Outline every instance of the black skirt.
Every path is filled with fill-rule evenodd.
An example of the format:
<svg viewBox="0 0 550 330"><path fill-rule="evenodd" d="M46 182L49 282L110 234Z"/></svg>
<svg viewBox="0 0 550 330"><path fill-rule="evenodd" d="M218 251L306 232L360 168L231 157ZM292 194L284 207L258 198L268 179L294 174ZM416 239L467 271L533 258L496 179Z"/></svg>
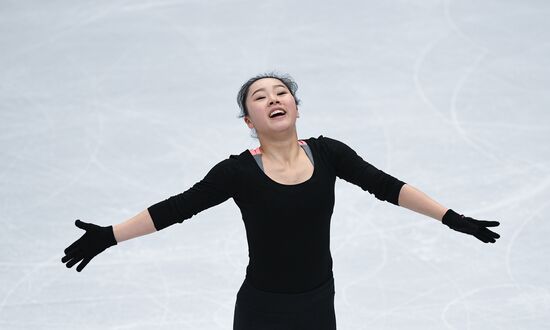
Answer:
<svg viewBox="0 0 550 330"><path fill-rule="evenodd" d="M336 330L336 322L334 304L335 287L333 277L317 288L304 293L290 294L266 292L253 287L245 279L237 294L234 315L233 330Z"/></svg>

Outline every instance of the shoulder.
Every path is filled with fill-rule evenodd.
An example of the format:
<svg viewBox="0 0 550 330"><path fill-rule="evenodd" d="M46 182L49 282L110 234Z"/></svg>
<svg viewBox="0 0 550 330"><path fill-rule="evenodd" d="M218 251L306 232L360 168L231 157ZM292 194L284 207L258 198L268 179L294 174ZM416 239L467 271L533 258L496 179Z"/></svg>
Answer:
<svg viewBox="0 0 550 330"><path fill-rule="evenodd" d="M337 168L339 167L343 160L352 160L358 158L356 151L347 144L343 142L339 139L322 135L320 135L316 138L310 138L317 147L318 152L323 155Z"/></svg>
<svg viewBox="0 0 550 330"><path fill-rule="evenodd" d="M226 158L221 160L214 164L214 166L210 169L210 173L215 175L224 177L226 179L233 179L237 175L240 168L241 161L242 155L237 155L231 154Z"/></svg>
<svg viewBox="0 0 550 330"><path fill-rule="evenodd" d="M228 169L235 171L240 168L243 161L244 156L245 152L242 153L238 155L234 154L231 154L226 158L218 162L219 163L215 166L221 166Z"/></svg>
<svg viewBox="0 0 550 330"><path fill-rule="evenodd" d="M331 137L324 135L320 135L317 137L311 137L307 139L303 139L306 141L313 141L319 143L341 143L340 140L337 139L333 137Z"/></svg>
<svg viewBox="0 0 550 330"><path fill-rule="evenodd" d="M349 148L345 143L335 138L322 135L317 136L319 137L311 137L305 141L311 142L317 145L321 151L332 153L337 153L342 150Z"/></svg>

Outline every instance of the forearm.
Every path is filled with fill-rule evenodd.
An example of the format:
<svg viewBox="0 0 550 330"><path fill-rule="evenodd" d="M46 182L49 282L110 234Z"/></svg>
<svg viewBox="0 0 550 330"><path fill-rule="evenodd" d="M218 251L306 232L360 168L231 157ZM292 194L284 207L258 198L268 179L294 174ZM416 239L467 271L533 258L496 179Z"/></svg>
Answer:
<svg viewBox="0 0 550 330"><path fill-rule="evenodd" d="M441 221L444 215L448 209L432 199L423 192L408 184L405 184L402 188L400 192L398 202L399 206L401 206L421 214L428 216L437 220Z"/></svg>
<svg viewBox="0 0 550 330"><path fill-rule="evenodd" d="M113 226L113 230L117 243L133 238L144 235L152 233L156 231L153 221L147 209L146 209L124 222L114 225Z"/></svg>

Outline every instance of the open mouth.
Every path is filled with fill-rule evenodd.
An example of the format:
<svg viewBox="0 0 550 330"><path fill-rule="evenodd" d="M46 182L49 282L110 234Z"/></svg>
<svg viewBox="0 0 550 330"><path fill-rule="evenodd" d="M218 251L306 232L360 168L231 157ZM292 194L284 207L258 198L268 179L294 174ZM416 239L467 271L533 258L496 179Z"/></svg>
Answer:
<svg viewBox="0 0 550 330"><path fill-rule="evenodd" d="M279 109L274 111L268 116L273 119L273 118L277 118L284 117L286 114L287 113L283 110L279 110Z"/></svg>

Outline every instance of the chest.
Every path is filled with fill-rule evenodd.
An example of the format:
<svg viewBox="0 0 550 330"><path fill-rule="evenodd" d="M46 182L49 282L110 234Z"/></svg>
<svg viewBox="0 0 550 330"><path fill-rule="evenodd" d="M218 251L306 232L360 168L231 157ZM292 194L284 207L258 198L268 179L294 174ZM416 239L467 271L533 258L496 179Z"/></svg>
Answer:
<svg viewBox="0 0 550 330"><path fill-rule="evenodd" d="M266 157L262 157L262 161L264 169L264 173L270 178L278 183L290 185L294 184L298 184L306 181L312 177L314 171L314 167L304 150L302 149L297 163L291 168L284 168L279 165L275 164L270 161Z"/></svg>

